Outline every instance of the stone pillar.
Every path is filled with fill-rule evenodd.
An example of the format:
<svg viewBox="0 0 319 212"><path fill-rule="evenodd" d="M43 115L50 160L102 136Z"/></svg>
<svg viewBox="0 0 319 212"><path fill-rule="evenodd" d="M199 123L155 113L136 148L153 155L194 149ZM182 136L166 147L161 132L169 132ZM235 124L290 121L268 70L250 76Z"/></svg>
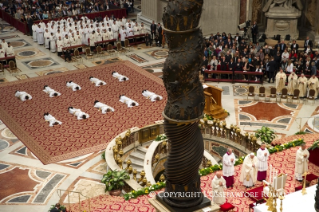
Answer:
<svg viewBox="0 0 319 212"><path fill-rule="evenodd" d="M317 46L319 43L319 16L317 15L315 15L315 19L314 23L315 23L314 29L315 37L314 39L315 41L314 45ZM319 12L319 1L317 1L316 4L315 8L316 8L315 12L316 10L315 14L318 14Z"/></svg>
<svg viewBox="0 0 319 212"><path fill-rule="evenodd" d="M137 20L139 23L143 22L147 30L150 31L150 26L153 20L156 22L154 23L163 22L158 20L158 1L160 0L142 0L141 3L141 11L137 16Z"/></svg>

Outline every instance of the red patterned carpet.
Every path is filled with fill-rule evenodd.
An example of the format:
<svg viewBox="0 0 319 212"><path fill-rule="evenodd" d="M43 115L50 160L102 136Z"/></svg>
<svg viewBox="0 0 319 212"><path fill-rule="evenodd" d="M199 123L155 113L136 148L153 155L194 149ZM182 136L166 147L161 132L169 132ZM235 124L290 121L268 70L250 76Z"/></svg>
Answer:
<svg viewBox="0 0 319 212"><path fill-rule="evenodd" d="M0 118L17 137L45 164L56 162L97 151L106 148L108 142L118 134L132 127L141 127L153 123L158 120L162 120L161 112L163 111L167 97L166 92L161 79L145 71L132 63L126 61L100 66L30 79L0 85ZM79 121L67 111L69 106L80 109L90 115L90 119L83 121ZM163 96L163 101L153 103L149 100L144 98L141 93L144 88ZM114 108L115 112L104 115L93 106L95 99ZM47 122L44 121L43 114L47 111L63 123L61 126L49 127ZM129 108L124 104L119 102L119 97L122 93L139 103L139 107ZM13 96L17 90L24 91L32 95L33 99L24 103ZM63 94L61 96L53 98L49 98L47 94L42 91L45 84ZM105 81L107 85L99 87L95 87L89 80L90 75ZM66 87L66 81L73 81L81 86L82 90L74 92ZM129 80L125 82L121 82L111 76L112 71L116 71L123 75L127 76Z"/></svg>
<svg viewBox="0 0 319 212"><path fill-rule="evenodd" d="M91 199L91 211L96 212L110 212L119 211L123 212L128 211L141 211L145 212L156 211L150 204L147 200L150 196L142 196L136 199L130 199L129 201L125 201L122 197L114 197L107 195L103 195ZM294 192L296 186L302 185L299 182L294 180L295 155L297 150L300 147L296 147L284 151L273 154L270 157L269 164L272 164L275 168L279 170L279 174L283 172L288 174L286 185L286 193ZM249 210L248 205L253 202L251 199L242 195L244 197L234 198L227 198L227 201L231 203L236 207L235 212L248 212ZM209 175L201 177L201 187L203 192L208 198L212 199L211 195L212 191L211 182L215 174L214 173ZM227 192L239 192L236 194L243 194L247 189L239 182L239 178L241 170L241 165L235 167L236 174L234 188L232 189L228 189ZM319 138L319 134L314 134L310 135L303 136L307 144L308 148L314 140ZM311 163L309 165L309 171L314 174L319 175L319 167ZM79 211L79 204L72 204L71 207L72 211ZM88 210L88 202L82 202L81 207L82 210ZM298 135L296 136L290 136L285 140L291 141L299 137ZM262 186L261 181L254 187ZM316 183L314 180L312 184Z"/></svg>

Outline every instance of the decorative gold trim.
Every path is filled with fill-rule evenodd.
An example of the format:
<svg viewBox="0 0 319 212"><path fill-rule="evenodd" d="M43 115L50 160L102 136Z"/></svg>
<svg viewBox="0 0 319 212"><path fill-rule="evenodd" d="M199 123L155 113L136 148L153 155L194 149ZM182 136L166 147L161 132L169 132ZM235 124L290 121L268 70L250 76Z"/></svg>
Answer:
<svg viewBox="0 0 319 212"><path fill-rule="evenodd" d="M182 120L172 119L166 116L164 112L162 112L163 117L171 123L182 124L190 124L196 122L197 122L202 118L205 116L203 114L198 117L198 118L187 120Z"/></svg>
<svg viewBox="0 0 319 212"><path fill-rule="evenodd" d="M165 32L180 34L183 34L192 32L200 29L200 26L198 26L195 28L183 31L175 31L168 29L163 26L162 27Z"/></svg>

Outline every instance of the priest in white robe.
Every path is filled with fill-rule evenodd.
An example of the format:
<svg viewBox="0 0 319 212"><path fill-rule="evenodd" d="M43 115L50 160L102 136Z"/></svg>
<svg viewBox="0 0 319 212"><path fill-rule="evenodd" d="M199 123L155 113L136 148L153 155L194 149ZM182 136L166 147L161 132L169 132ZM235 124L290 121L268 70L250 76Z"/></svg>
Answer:
<svg viewBox="0 0 319 212"><path fill-rule="evenodd" d="M314 75L313 74L311 78L309 78L308 82L308 86L309 92L312 88L315 92L315 93L314 97L317 98L318 94L318 89L319 85L318 78Z"/></svg>
<svg viewBox="0 0 319 212"><path fill-rule="evenodd" d="M129 78L123 75L119 74L119 73L114 71L113 73L112 71L112 76L118 79L119 79L120 83L121 82L129 80Z"/></svg>
<svg viewBox="0 0 319 212"><path fill-rule="evenodd" d="M301 75L298 79L298 87L300 91L299 97L305 97L307 92L307 80L308 82L307 78L303 75L305 74L301 74Z"/></svg>
<svg viewBox="0 0 319 212"><path fill-rule="evenodd" d="M53 35L55 34L51 32L50 39L50 50L52 53L56 52L56 40L57 40L55 35Z"/></svg>
<svg viewBox="0 0 319 212"><path fill-rule="evenodd" d="M94 103L94 107L100 109L98 110L102 111L102 114L106 114L108 112L114 112L114 108L111 107L107 105L96 100Z"/></svg>
<svg viewBox="0 0 319 212"><path fill-rule="evenodd" d="M106 82L101 80L97 78L95 78L91 76L89 79L92 83L94 83L96 87L103 86L101 85L106 85Z"/></svg>
<svg viewBox="0 0 319 212"><path fill-rule="evenodd" d="M258 161L257 157L255 157L254 153L250 153L252 154L247 155L244 160L241 171L240 180L242 183L243 181L243 185L247 187L251 187L254 186L257 180L257 171Z"/></svg>
<svg viewBox="0 0 319 212"><path fill-rule="evenodd" d="M213 197L213 202L218 205L221 205L225 203L226 201L225 194L224 192L226 188L226 182L222 175L221 176L221 172L217 172L212 181Z"/></svg>
<svg viewBox="0 0 319 212"><path fill-rule="evenodd" d="M50 34L48 29L45 29L44 36L45 44L45 48L48 49L49 49L50 45L49 47L50 38Z"/></svg>
<svg viewBox="0 0 319 212"><path fill-rule="evenodd" d="M64 47L64 41L60 36L57 41L57 48L58 56L61 56L62 54L62 50Z"/></svg>
<svg viewBox="0 0 319 212"><path fill-rule="evenodd" d="M44 89L43 91L48 94L49 94L49 97L56 97L61 95L62 94L58 92L51 88L47 85L46 86L45 84Z"/></svg>
<svg viewBox="0 0 319 212"><path fill-rule="evenodd" d="M81 87L77 84L71 81L67 82L66 85L67 87L73 89L71 90L75 91L81 90Z"/></svg>
<svg viewBox="0 0 319 212"><path fill-rule="evenodd" d="M293 95L294 90L297 88L298 80L298 76L294 73L296 72L293 72L289 75L288 80L288 95Z"/></svg>
<svg viewBox="0 0 319 212"><path fill-rule="evenodd" d="M116 25L116 21L114 21L112 27L113 35L114 39L116 39L117 42L119 35L119 29L117 23Z"/></svg>
<svg viewBox="0 0 319 212"><path fill-rule="evenodd" d="M32 31L33 41L36 42L37 42L37 29L38 27L36 23L35 22L32 26Z"/></svg>
<svg viewBox="0 0 319 212"><path fill-rule="evenodd" d="M163 97L147 90L143 90L142 93L142 95L148 99L149 99L153 102L162 100L163 98Z"/></svg>
<svg viewBox="0 0 319 212"><path fill-rule="evenodd" d="M309 152L306 148L306 145L304 144L302 144L298 150L297 150L295 162L295 176L296 180L300 181L300 183L303 179L303 174L308 171L309 156Z"/></svg>
<svg viewBox="0 0 319 212"><path fill-rule="evenodd" d="M22 101L31 100L32 98L32 96L26 92L22 91L16 91L15 96L16 97Z"/></svg>
<svg viewBox="0 0 319 212"><path fill-rule="evenodd" d="M52 127L55 125L61 125L62 123L62 122L57 120L57 119L50 114L49 113L45 113L44 116L45 121L49 122L49 126Z"/></svg>
<svg viewBox="0 0 319 212"><path fill-rule="evenodd" d="M278 94L281 94L282 90L285 86L286 78L287 78L285 73L284 73L282 68L279 69L281 70L277 73L276 78L276 89Z"/></svg>
<svg viewBox="0 0 319 212"><path fill-rule="evenodd" d="M234 181L234 171L235 157L234 153L233 153L231 148L229 148L228 147L227 152L223 157L223 161L222 159L223 165L223 176L226 182L226 188L233 187Z"/></svg>
<svg viewBox="0 0 319 212"><path fill-rule="evenodd" d="M137 102L129 98L124 95L120 95L120 97L119 101L123 103L127 104L127 105L129 108L134 107L139 105Z"/></svg>
<svg viewBox="0 0 319 212"><path fill-rule="evenodd" d="M270 156L268 149L266 147L265 143L262 143L260 148L257 151L258 166L257 179L258 181L262 181L266 179L267 174L268 164L269 154Z"/></svg>
<svg viewBox="0 0 319 212"><path fill-rule="evenodd" d="M82 111L80 110L82 109L78 109L71 107L68 108L69 112L70 113L75 116L76 116L78 120L86 119L89 118L89 115L86 113Z"/></svg>
<svg viewBox="0 0 319 212"><path fill-rule="evenodd" d="M42 29L40 24L39 23L37 30L36 28L37 37L37 41L39 45L45 44L44 43L44 32L43 27Z"/></svg>

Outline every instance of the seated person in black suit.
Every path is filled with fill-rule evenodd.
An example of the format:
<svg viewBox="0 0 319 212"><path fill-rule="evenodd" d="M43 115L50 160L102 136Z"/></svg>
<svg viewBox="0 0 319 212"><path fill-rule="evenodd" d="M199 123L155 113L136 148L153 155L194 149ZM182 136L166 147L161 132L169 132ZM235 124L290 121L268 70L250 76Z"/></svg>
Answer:
<svg viewBox="0 0 319 212"><path fill-rule="evenodd" d="M311 73L311 65L309 64L305 64L304 68L303 69L303 73L306 75L310 75Z"/></svg>
<svg viewBox="0 0 319 212"><path fill-rule="evenodd" d="M238 59L236 64L235 67L236 71L243 71L243 65L241 61L241 59ZM236 74L236 79L241 79L239 77L241 76L237 75Z"/></svg>
<svg viewBox="0 0 319 212"><path fill-rule="evenodd" d="M65 210L63 210L60 208L60 204L58 203L57 203L54 208L49 211L52 212L65 212Z"/></svg>

